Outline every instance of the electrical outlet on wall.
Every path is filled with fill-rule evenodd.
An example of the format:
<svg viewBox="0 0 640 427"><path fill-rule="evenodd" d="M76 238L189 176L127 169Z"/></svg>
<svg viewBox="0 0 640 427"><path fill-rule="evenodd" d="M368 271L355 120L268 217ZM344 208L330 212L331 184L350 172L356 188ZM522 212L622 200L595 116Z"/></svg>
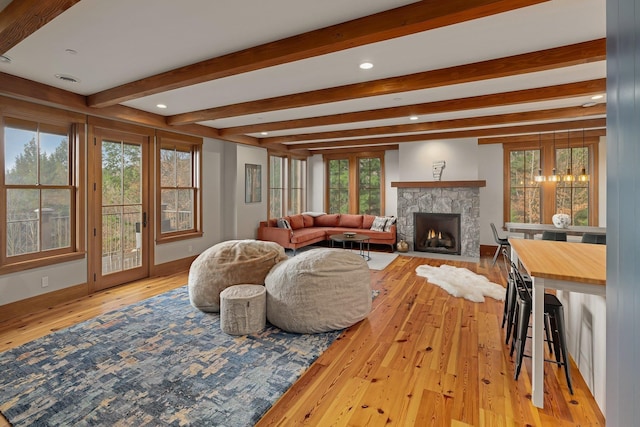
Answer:
<svg viewBox="0 0 640 427"><path fill-rule="evenodd" d="M44 288L49 286L49 280L48 276L43 276L41 279L41 286Z"/></svg>

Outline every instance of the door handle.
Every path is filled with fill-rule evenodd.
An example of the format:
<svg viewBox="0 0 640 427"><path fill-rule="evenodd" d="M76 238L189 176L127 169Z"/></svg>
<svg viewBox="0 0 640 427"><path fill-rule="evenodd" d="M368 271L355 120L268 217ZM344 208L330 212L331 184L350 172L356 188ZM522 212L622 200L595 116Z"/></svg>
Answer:
<svg viewBox="0 0 640 427"><path fill-rule="evenodd" d="M143 227L146 227L147 225L147 213L145 212L143 212L142 219L142 223Z"/></svg>

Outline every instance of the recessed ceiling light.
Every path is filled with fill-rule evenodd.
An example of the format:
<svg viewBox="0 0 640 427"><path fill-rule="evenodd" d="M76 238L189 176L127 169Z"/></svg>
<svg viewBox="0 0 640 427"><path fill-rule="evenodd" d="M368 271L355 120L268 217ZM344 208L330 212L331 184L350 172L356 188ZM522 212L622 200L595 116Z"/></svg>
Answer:
<svg viewBox="0 0 640 427"><path fill-rule="evenodd" d="M268 134L268 132L264 131L260 133L262 136L267 136Z"/></svg>
<svg viewBox="0 0 640 427"><path fill-rule="evenodd" d="M601 99L605 96L601 94L598 95L595 95L591 97L592 100L596 100Z"/></svg>
<svg viewBox="0 0 640 427"><path fill-rule="evenodd" d="M78 83L80 80L77 78L73 76L64 74L55 74L55 76L56 78L65 82L72 83Z"/></svg>
<svg viewBox="0 0 640 427"><path fill-rule="evenodd" d="M419 118L418 116L414 115L413 115L409 117L409 120L414 121L418 120Z"/></svg>
<svg viewBox="0 0 640 427"><path fill-rule="evenodd" d="M373 64L370 62L363 62L359 65L360 69L367 70L373 68Z"/></svg>
<svg viewBox="0 0 640 427"><path fill-rule="evenodd" d="M76 55L78 52L76 50L72 49L65 49L65 52L72 55Z"/></svg>
<svg viewBox="0 0 640 427"><path fill-rule="evenodd" d="M167 105L163 104L157 104L156 107L162 109L166 109L167 107Z"/></svg>
<svg viewBox="0 0 640 427"><path fill-rule="evenodd" d="M11 61L12 61L10 57L4 55L0 55L0 62L3 63L11 63Z"/></svg>
<svg viewBox="0 0 640 427"><path fill-rule="evenodd" d="M587 102L583 104L582 103L582 107L589 108L587 107L592 107L598 104L595 102Z"/></svg>

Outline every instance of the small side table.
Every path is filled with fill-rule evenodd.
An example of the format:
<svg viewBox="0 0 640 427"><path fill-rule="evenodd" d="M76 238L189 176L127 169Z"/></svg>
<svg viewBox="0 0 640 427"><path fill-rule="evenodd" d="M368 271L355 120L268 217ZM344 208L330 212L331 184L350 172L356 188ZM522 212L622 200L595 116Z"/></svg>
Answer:
<svg viewBox="0 0 640 427"><path fill-rule="evenodd" d="M222 331L230 335L244 335L261 332L265 328L266 322L266 288L262 285L241 284L228 287L220 293L220 327Z"/></svg>
<svg viewBox="0 0 640 427"><path fill-rule="evenodd" d="M350 243L349 249L353 250L353 246L354 242L359 243L359 255L363 257L367 261L371 260L370 253L370 237L366 235L362 234L356 234L352 236L347 236L343 234L335 234L329 236L333 248L335 242L342 243L343 249L347 249L347 243ZM364 246L366 242L366 253Z"/></svg>

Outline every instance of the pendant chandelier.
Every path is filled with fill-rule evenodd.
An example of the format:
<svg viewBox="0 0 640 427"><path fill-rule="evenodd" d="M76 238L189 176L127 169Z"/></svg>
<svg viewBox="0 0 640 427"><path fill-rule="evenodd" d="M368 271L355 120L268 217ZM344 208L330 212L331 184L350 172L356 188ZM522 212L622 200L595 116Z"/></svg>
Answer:
<svg viewBox="0 0 640 427"><path fill-rule="evenodd" d="M555 138L555 131L553 134L553 151L554 165L552 170L552 174L549 176L547 180L551 182L559 182L560 180L560 175L557 174L555 165L556 159Z"/></svg>
<svg viewBox="0 0 640 427"><path fill-rule="evenodd" d="M542 174L542 170L541 165L542 165L542 161L541 156L542 158L541 141L541 135L539 132L539 166L537 174L534 178L535 183L536 182L542 182L546 181L546 177Z"/></svg>
<svg viewBox="0 0 640 427"><path fill-rule="evenodd" d="M570 132L568 129L567 134L567 166L566 173L563 177L563 181L566 182L571 182L575 181L575 177L572 173L572 151L570 147Z"/></svg>
<svg viewBox="0 0 640 427"><path fill-rule="evenodd" d="M577 178L579 182L588 182L590 179L589 175L587 174L585 164L583 163L580 175ZM584 138L585 132L583 127L582 134L582 150L584 154ZM584 163L585 156L583 155L582 157Z"/></svg>

